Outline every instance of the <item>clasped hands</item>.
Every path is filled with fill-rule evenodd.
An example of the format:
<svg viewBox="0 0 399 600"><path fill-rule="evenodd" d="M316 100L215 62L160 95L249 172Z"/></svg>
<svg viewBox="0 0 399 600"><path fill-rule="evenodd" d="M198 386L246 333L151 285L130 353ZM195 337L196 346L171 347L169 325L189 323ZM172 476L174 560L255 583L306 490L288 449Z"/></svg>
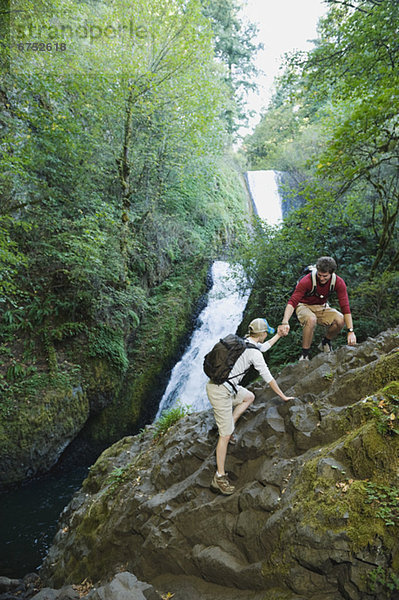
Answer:
<svg viewBox="0 0 399 600"><path fill-rule="evenodd" d="M283 337L287 336L290 330L290 327L288 323L283 323L285 324L280 324L277 329L278 334L282 337Z"/></svg>

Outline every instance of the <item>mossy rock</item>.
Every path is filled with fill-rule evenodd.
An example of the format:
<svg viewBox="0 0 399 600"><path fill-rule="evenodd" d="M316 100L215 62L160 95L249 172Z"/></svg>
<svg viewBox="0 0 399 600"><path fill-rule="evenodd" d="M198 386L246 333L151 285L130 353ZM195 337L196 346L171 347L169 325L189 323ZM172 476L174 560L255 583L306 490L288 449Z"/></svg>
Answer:
<svg viewBox="0 0 399 600"><path fill-rule="evenodd" d="M386 555L390 555L397 546L399 518L394 526L388 527L382 518L376 517L377 506L369 501L368 485L395 487L399 484L399 435L383 435L378 431L375 414L369 411L369 419L332 444L313 453L313 458L307 460L294 485L294 500L292 510L298 521L307 526L321 537L333 534L338 537L344 535L348 541L348 550L353 553L365 551L378 554L383 546ZM320 463L330 457L333 465L337 455L342 457L350 474L340 470L338 465L333 477L321 476ZM377 394L377 398L395 392L398 388L398 382L393 382Z"/></svg>
<svg viewBox="0 0 399 600"><path fill-rule="evenodd" d="M120 388L122 376L121 372L117 369L108 361L103 358L93 357L87 357L84 362L82 377L83 375L84 386L90 405L90 411L92 415L100 412L110 404Z"/></svg>
<svg viewBox="0 0 399 600"><path fill-rule="evenodd" d="M399 352L395 350L361 367L349 371L341 377L337 378L332 387L325 397L328 401L337 406L343 406L357 401L361 398L374 393L385 386L389 383L398 379L399 373Z"/></svg>
<svg viewBox="0 0 399 600"><path fill-rule="evenodd" d="M86 435L98 442L109 443L124 435L137 432L141 423L148 423L156 414L156 401L152 398L158 395L165 371L173 365L192 321L192 316L199 298L206 290L208 263L201 262L192 266L190 279L184 272L170 282L171 290L163 290L161 295L156 297L136 334L135 345L128 349L129 366L125 375L121 381L120 390L102 412L91 420Z"/></svg>
<svg viewBox="0 0 399 600"><path fill-rule="evenodd" d="M87 397L81 387L70 388L60 387L50 387L42 391L24 403L20 403L17 410L13 410L0 424L0 485L5 487L11 484L19 483L49 470L57 461L60 455L65 448L75 437L85 423L89 415L89 405Z"/></svg>

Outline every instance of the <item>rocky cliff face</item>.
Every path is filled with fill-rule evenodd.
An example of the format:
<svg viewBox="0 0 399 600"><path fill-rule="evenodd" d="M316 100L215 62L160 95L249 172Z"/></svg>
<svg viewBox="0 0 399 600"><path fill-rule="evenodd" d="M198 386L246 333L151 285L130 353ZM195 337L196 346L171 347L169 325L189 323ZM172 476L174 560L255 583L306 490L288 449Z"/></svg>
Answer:
<svg viewBox="0 0 399 600"><path fill-rule="evenodd" d="M237 424L237 446L230 446L226 465L237 491L229 498L213 494L208 487L214 472L217 432L211 411L189 415L172 427L160 440L154 442L152 426L138 436L123 438L100 456L81 488L63 514L61 526L42 569L42 578L54 588L88 579L94 582L109 580L118 572L129 571L166 595L174 593L174 600L266 600L321 600L393 598L399 587L399 425L399 328L386 332L354 348L343 347L330 355L319 355L307 364L303 362L285 368L278 379L282 388L297 399L286 404L274 397L270 389L258 383L253 385L257 400Z"/></svg>
<svg viewBox="0 0 399 600"><path fill-rule="evenodd" d="M172 366L193 323L193 316L199 305L199 299L211 282L207 275L209 267L207 260L197 260L190 263L190 270L196 274L187 276L185 270L174 278L169 278L164 293L157 298L156 307L149 311L137 330L124 333L127 339L126 370L122 368L122 355L118 353L122 345L114 347L116 357L104 351L105 342L98 341L98 347L102 348L103 356L94 356L86 337L76 338L68 349L68 356L73 355L74 365L80 365L73 387L61 372L42 389L25 383L24 393L0 411L0 492L16 484L20 484L45 473L52 468L69 445L84 429L84 440L88 447L103 448L130 431L139 431L140 423L149 421L156 412L156 398L152 398L152 390L157 387L165 372ZM67 355L65 343L61 340L56 350L62 355ZM149 335L155 329L158 333L156 343L148 344ZM148 370L148 363L154 366Z"/></svg>
<svg viewBox="0 0 399 600"><path fill-rule="evenodd" d="M25 401L26 405L13 410L0 424L0 490L12 484L23 481L50 470L58 460L61 454L82 428L86 422L90 413L89 401L85 392L81 387L70 388L48 389L41 397Z"/></svg>

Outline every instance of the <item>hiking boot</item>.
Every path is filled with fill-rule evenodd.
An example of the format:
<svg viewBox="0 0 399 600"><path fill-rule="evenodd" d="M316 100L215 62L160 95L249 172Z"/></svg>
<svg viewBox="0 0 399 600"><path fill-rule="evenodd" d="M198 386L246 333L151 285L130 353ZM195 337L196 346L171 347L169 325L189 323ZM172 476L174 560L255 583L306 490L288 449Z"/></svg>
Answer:
<svg viewBox="0 0 399 600"><path fill-rule="evenodd" d="M235 487L230 484L228 480L227 475L223 475L219 477L215 473L214 477L211 483L211 487L212 491L219 492L224 495L231 495L235 491Z"/></svg>
<svg viewBox="0 0 399 600"><path fill-rule="evenodd" d="M299 357L299 361L309 361L309 356L306 356L302 355Z"/></svg>
<svg viewBox="0 0 399 600"><path fill-rule="evenodd" d="M329 353L332 352L331 340L324 340L319 344L318 349L321 351L325 353Z"/></svg>

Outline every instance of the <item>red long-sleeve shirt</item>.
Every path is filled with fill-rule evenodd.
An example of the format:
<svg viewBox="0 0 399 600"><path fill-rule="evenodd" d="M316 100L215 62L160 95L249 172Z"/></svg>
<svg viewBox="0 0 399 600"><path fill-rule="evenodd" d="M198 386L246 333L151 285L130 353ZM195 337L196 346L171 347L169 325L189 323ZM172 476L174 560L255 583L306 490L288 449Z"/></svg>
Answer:
<svg viewBox="0 0 399 600"><path fill-rule="evenodd" d="M310 273L309 273L299 281L293 293L288 302L290 304L295 308L297 307L298 303L302 303L310 305L322 305L326 303L328 298L328 293L331 283L331 278L323 285L320 284L316 276L316 291L318 295L306 296L306 293L311 291L312 287L312 278ZM349 314L351 313L346 285L343 279L337 275L336 277L335 290L334 290L337 294L340 307L343 314Z"/></svg>

